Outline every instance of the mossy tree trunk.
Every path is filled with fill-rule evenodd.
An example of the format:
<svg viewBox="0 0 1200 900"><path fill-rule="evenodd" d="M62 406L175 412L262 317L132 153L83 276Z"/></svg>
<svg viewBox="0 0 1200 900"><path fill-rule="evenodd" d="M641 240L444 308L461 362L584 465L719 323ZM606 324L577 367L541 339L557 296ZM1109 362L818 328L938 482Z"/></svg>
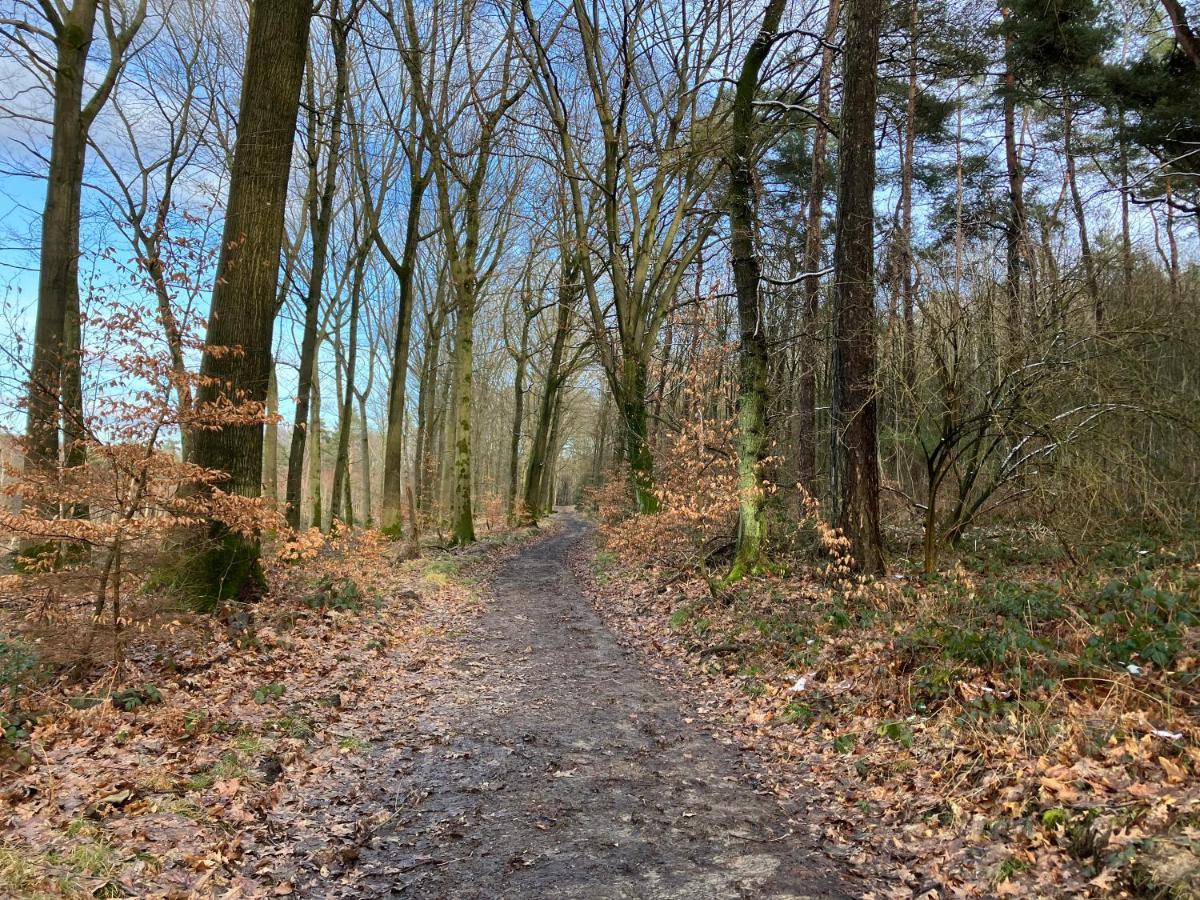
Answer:
<svg viewBox="0 0 1200 900"><path fill-rule="evenodd" d="M760 294L760 265L754 243L756 227L754 172L758 154L754 100L758 90L759 73L776 38L786 0L768 0L759 31L748 50L737 81L732 114L732 128L728 162L730 173L728 208L732 262L740 332L737 455L739 511L735 555L727 578L728 582L763 570L767 563L765 547L767 525L764 513L765 489L761 470L767 451L768 351L765 319Z"/></svg>

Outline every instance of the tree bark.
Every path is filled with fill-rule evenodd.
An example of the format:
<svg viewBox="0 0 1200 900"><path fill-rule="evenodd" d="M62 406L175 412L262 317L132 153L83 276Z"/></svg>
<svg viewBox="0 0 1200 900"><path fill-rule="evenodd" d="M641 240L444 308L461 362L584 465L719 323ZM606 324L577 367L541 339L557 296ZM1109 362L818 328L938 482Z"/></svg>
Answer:
<svg viewBox="0 0 1200 900"><path fill-rule="evenodd" d="M525 524L534 524L543 513L543 487L551 444L551 436L556 399L562 384L561 369L570 323L570 313L577 290L574 284L580 274L573 257L565 258L559 284L555 333L548 362L526 473L523 497Z"/></svg>
<svg viewBox="0 0 1200 900"><path fill-rule="evenodd" d="M319 376L313 378L310 394L309 419L306 425L312 439L306 442L303 455L307 458L307 496L310 510L309 526L320 529L324 524L324 514L322 498L322 449L321 388Z"/></svg>
<svg viewBox="0 0 1200 900"><path fill-rule="evenodd" d="M387 429L385 438L381 520L381 528L398 529L402 521L404 496L404 471L403 446L406 393L414 300L414 273L420 237L419 229L422 200L428 181L428 173L421 174L417 165L410 164L410 192L402 257L398 266L392 266L398 281L398 300L396 330L391 380L389 384ZM378 245L382 243L377 227L374 236Z"/></svg>
<svg viewBox="0 0 1200 900"><path fill-rule="evenodd" d="M758 91L759 74L775 40L785 4L784 0L768 0L759 32L748 50L737 81L732 113L732 129L729 155L730 181L728 203L732 263L740 333L739 356L739 391L737 405L737 456L739 511L735 555L725 581L731 582L766 569L767 524L763 509L766 493L761 471L768 445L766 412L769 404L767 335L760 293L760 264L755 247L756 217L754 177L756 156L754 100Z"/></svg>
<svg viewBox="0 0 1200 900"><path fill-rule="evenodd" d="M472 404L474 321L476 300L472 290L460 290L456 314L453 375L454 383L454 432L453 437L451 542L460 546L475 542L472 496Z"/></svg>
<svg viewBox="0 0 1200 900"><path fill-rule="evenodd" d="M1074 99L1071 93L1068 89L1063 96L1064 151L1066 175L1080 240L1081 257L1088 294L1093 304L1095 320L1098 327L1103 324L1105 313L1103 299L1100 293L1095 262L1092 251L1082 197L1078 186L1074 145L1074 120L1075 114Z"/></svg>
<svg viewBox="0 0 1200 900"><path fill-rule="evenodd" d="M336 519L353 525L353 514L349 502L343 503L342 497L344 492L348 501L350 497L349 455L357 357L358 326L364 269L366 262L366 247L359 252L355 262L351 288L350 329L346 360L345 384L339 419L339 430L333 482L331 494L332 500L331 520Z"/></svg>
<svg viewBox="0 0 1200 900"><path fill-rule="evenodd" d="M1003 133L1009 204L1008 215L1005 226L1006 262L1006 286L1008 299L1007 322L1010 344L1015 345L1020 339L1023 332L1021 304L1022 296L1022 267L1029 262L1024 195L1024 172L1018 152L1016 128L1016 78L1011 66L1007 66L1001 77ZM1011 37L1005 37L1006 54L1011 44ZM1007 19L1008 9L1002 6L1001 15Z"/></svg>
<svg viewBox="0 0 1200 900"><path fill-rule="evenodd" d="M338 17L336 2L330 24L334 54L336 75L326 166L320 197L313 209L312 233L312 262L305 306L305 319L301 347L297 394L289 458L286 493L288 523L294 528L299 526L301 485L309 416L310 395L315 378L318 322L333 214L333 208L341 150L342 123L348 87L348 64L347 41L350 23ZM310 149L310 179L316 182L319 147L314 133ZM313 125L319 121L314 108L310 114Z"/></svg>
<svg viewBox="0 0 1200 900"><path fill-rule="evenodd" d="M838 201L835 236L835 267L833 377L833 451L836 521L849 542L854 565L860 571L882 573L885 567L880 524L877 431L874 238L875 128L879 42L884 7L882 0L848 0L843 65L844 98L841 120Z"/></svg>
<svg viewBox="0 0 1200 900"><path fill-rule="evenodd" d="M265 403L272 361L271 346L288 181L311 14L310 0L279 0L252 6L237 138L234 153L228 201L196 405L211 405L224 398ZM193 569L200 580L197 597L207 607L261 588L258 541L216 525L212 531L212 546ZM247 496L258 496L261 490L263 435L262 422L197 430L193 454L197 464L229 473L226 489ZM242 353L227 353L227 348L241 345Z"/></svg>
<svg viewBox="0 0 1200 900"><path fill-rule="evenodd" d="M78 0L57 27L50 159L41 230L37 311L28 397L25 460L26 468L47 476L56 471L60 462L60 416L63 412L63 369L72 350L64 344L68 328L78 329L78 272L80 208L87 135L81 120L86 67L98 6L96 0ZM56 515L59 510L47 508L42 514ZM67 324L73 310L76 322Z"/></svg>
<svg viewBox="0 0 1200 900"><path fill-rule="evenodd" d="M278 388L274 363L270 368L267 397L267 412L270 419L266 424L263 479L265 496L273 500L278 500L278 424L276 420L279 410Z"/></svg>
<svg viewBox="0 0 1200 900"><path fill-rule="evenodd" d="M526 307L524 312L520 344L516 359L516 366L514 378L514 413L510 439L508 480L505 509L508 522L513 523L516 511L516 499L519 483L520 442L523 428L526 371L529 353L528 349L529 333L533 318Z"/></svg>
<svg viewBox="0 0 1200 900"><path fill-rule="evenodd" d="M832 77L835 58L834 44L839 17L839 0L830 0L824 34L825 41L819 79L817 111L820 121L815 124L811 161L811 175L807 199L807 215L803 269L807 274L803 281L803 328L799 385L798 460L798 474L801 485L811 496L818 496L816 473L817 424L816 419L816 376L823 345L816 333L818 323L820 296L820 277L816 273L820 267L823 242L823 213L826 182L826 164L828 133L823 123L829 119Z"/></svg>

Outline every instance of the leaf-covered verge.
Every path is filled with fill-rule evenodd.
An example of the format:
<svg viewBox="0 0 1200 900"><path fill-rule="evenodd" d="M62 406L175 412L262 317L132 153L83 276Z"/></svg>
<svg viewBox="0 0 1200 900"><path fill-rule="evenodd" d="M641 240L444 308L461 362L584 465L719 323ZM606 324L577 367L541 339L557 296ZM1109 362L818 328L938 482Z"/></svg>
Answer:
<svg viewBox="0 0 1200 900"><path fill-rule="evenodd" d="M1200 711L1197 675L1200 575L1196 542L1165 548L1143 535L1119 535L1085 568L1068 566L1030 532L996 531L950 575L929 581L900 574L871 585L830 582L831 567L747 580L729 590L638 553L624 537L630 525L603 527L599 547L582 548L575 567L592 585L596 606L609 625L644 654L720 739L759 754L777 793L801 809L809 827L868 875L900 876L888 896L1115 896L1179 898L1200 896Z"/></svg>
<svg viewBox="0 0 1200 900"><path fill-rule="evenodd" d="M297 866L318 866L346 836L322 832L304 812L335 802L327 793L335 779L355 784L364 780L372 745L435 699L421 681L449 662L444 641L478 606L473 584L532 531L497 533L468 551L403 561L378 533L354 531L327 539L314 532L275 548L267 566L269 596L251 606L228 606L218 618L185 614L151 595L140 598L138 627L124 633L122 670L92 681L80 679L79 653L92 625L90 599L57 598L52 611L40 597L6 594L0 604L0 767L0 897L196 896L289 894ZM106 660L103 632L89 643L89 651ZM364 841L381 822L371 820L351 837Z"/></svg>

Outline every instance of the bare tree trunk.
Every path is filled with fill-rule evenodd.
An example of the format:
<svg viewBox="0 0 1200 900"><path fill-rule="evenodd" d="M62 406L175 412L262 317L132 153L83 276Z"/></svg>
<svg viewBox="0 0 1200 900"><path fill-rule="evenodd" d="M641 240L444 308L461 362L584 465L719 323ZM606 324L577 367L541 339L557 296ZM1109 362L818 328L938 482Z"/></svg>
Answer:
<svg viewBox="0 0 1200 900"><path fill-rule="evenodd" d="M525 524L534 524L543 512L543 487L551 444L553 421L557 398L562 386L562 361L569 329L570 313L577 291L574 283L579 278L579 270L572 257L564 260L559 283L555 334L552 344L533 438L530 449L523 496Z"/></svg>
<svg viewBox="0 0 1200 900"><path fill-rule="evenodd" d="M78 0L56 28L56 51L50 158L41 231L37 312L28 396L25 459L26 468L47 475L59 468L60 414L72 415L65 401L64 368L78 351L78 339L67 335L78 330L78 272L80 207L87 137L81 114L88 56L97 13L97 0ZM55 515L59 511L47 508L42 514Z"/></svg>
<svg viewBox="0 0 1200 900"><path fill-rule="evenodd" d="M299 365L298 384L286 487L287 517L291 527L298 527L300 519L300 496L311 392L315 377L316 346L318 341L318 322L333 214L333 207L340 161L342 123L348 88L348 64L347 39L350 23L340 18L335 0L330 24L336 71L336 80L325 172L319 200L313 207L311 228L313 255L305 307L305 317ZM316 102L310 86L310 124L312 132L309 153L310 180L316 183L319 153Z"/></svg>
<svg viewBox="0 0 1200 900"><path fill-rule="evenodd" d="M903 323L902 368L904 385L911 394L916 383L915 311L916 278L913 245L913 177L916 136L916 108L918 92L918 47L919 7L918 0L910 0L908 79L905 121L905 134L901 178L901 217L902 245L900 279Z"/></svg>
<svg viewBox="0 0 1200 900"><path fill-rule="evenodd" d="M432 513L433 490L436 479L433 445L436 429L437 413L435 401L440 381L438 373L445 313L439 306L433 315L433 320L427 327L423 373L420 384L418 400L418 430L416 439L414 463L418 470L417 507L420 513L427 516Z"/></svg>
<svg viewBox="0 0 1200 900"><path fill-rule="evenodd" d="M868 572L884 572L885 566L880 525L877 433L874 232L875 149L875 116L877 101L877 65L884 0L848 0L843 68L844 97L841 119L839 181L835 242L834 346L833 449L836 521L850 543L855 568Z"/></svg>
<svg viewBox="0 0 1200 900"><path fill-rule="evenodd" d="M373 522L372 470L370 455L369 426L366 404L366 398L369 391L365 390L357 395L359 410L360 434L360 449L361 457L360 474L362 505L362 519L365 526L370 527Z"/></svg>
<svg viewBox="0 0 1200 900"><path fill-rule="evenodd" d="M353 524L353 514L348 501L343 507L342 494L350 500L349 454L357 356L358 325L364 270L366 262L366 246L358 254L352 277L351 294L349 345L347 350L344 392L339 419L339 430L331 498L331 520L340 520L348 524Z"/></svg>
<svg viewBox="0 0 1200 900"><path fill-rule="evenodd" d="M398 265L392 265L398 281L398 297L396 331L391 380L389 386L388 417L384 448L384 470L382 496L381 528L397 530L401 523L404 497L403 454L404 420L414 298L414 270L420 237L420 217L422 200L428 181L428 173L420 174L418 165L410 164L410 192L402 257ZM377 228L375 241L382 246Z"/></svg>
<svg viewBox="0 0 1200 900"><path fill-rule="evenodd" d="M272 361L271 345L287 189L312 6L308 0L277 0L252 7L238 132L219 259L196 406L216 403L222 396L242 396L250 402L265 403ZM217 526L213 531L213 546L194 567L198 597L210 606L228 598L244 595L261 587L258 541ZM197 430L193 453L197 465L229 472L228 491L256 497L261 491L263 435L261 422ZM241 354L224 352L232 346L242 346Z"/></svg>
<svg viewBox="0 0 1200 900"><path fill-rule="evenodd" d="M1118 127L1118 160L1120 180L1122 271L1122 290L1124 303L1128 306L1132 300L1134 265L1130 221L1130 199L1131 193L1128 136L1125 111L1123 107L1119 112Z"/></svg>
<svg viewBox="0 0 1200 900"><path fill-rule="evenodd" d="M1095 261L1092 252L1082 198L1078 187L1073 137L1075 112L1072 94L1069 90L1064 93L1063 99L1064 151L1066 175L1079 235L1082 261L1088 294L1093 303L1094 315L1097 326L1103 325L1104 317L1104 307L1098 284Z"/></svg>
<svg viewBox="0 0 1200 900"><path fill-rule="evenodd" d="M817 113L820 120L814 127L810 181L807 200L807 215L803 269L807 275L803 280L803 327L799 385L798 474L801 485L813 496L817 496L816 473L817 424L816 419L816 376L823 345L816 333L819 312L820 278L816 273L820 266L823 241L822 224L826 178L827 132L823 123L829 119L832 76L835 57L834 45L839 17L839 0L830 0L824 34L825 43L819 79Z"/></svg>
<svg viewBox="0 0 1200 900"><path fill-rule="evenodd" d="M263 473L264 495L273 500L278 500L278 424L276 420L279 410L278 388L274 363L271 363L267 396L267 412L270 419L266 425Z"/></svg>
<svg viewBox="0 0 1200 900"><path fill-rule="evenodd" d="M1016 344L1022 334L1021 289L1021 278L1023 263L1028 261L1028 247L1024 193L1024 173L1018 152L1016 130L1016 77L1009 65L1002 76L1002 110L1005 156L1009 198L1009 207L1005 230L1008 307L1007 314L1010 343ZM1006 52L1011 42L1011 38L1005 37ZM1002 16L1008 17L1007 8L1001 8Z"/></svg>
<svg viewBox="0 0 1200 900"><path fill-rule="evenodd" d="M452 542L459 545L473 543L475 539L472 493L472 423L473 401L472 391L474 358L474 321L476 300L473 290L468 290L465 297L460 294L456 317L453 375L454 383L454 423L452 473L452 519L451 526Z"/></svg>
<svg viewBox="0 0 1200 900"><path fill-rule="evenodd" d="M311 440L307 441L304 448L304 454L307 458L307 489L310 512L309 525L315 528L323 528L324 522L322 495L322 452L321 391L319 374L313 379L310 391L309 418L306 426L310 433Z"/></svg>
<svg viewBox="0 0 1200 900"><path fill-rule="evenodd" d="M524 317L519 348L516 358L516 368L514 378L514 411L509 450L509 467L506 500L506 517L511 524L514 520L516 499L519 481L520 443L523 428L526 370L528 362L529 333L533 318L526 309Z"/></svg>
<svg viewBox="0 0 1200 900"><path fill-rule="evenodd" d="M732 262L740 333L737 454L739 508L736 551L726 581L731 582L765 569L767 524L763 510L766 493L761 471L768 444L766 412L769 402L767 333L760 293L760 265L755 246L756 216L754 178L756 161L754 101L758 91L759 73L775 40L785 4L784 0L768 0L760 29L747 52L736 85L729 157L730 179L728 209Z"/></svg>

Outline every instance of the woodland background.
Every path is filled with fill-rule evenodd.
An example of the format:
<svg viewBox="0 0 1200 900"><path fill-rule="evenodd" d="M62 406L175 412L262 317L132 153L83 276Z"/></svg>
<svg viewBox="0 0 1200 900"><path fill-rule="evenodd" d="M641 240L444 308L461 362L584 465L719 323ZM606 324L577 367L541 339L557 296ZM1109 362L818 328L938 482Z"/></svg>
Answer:
<svg viewBox="0 0 1200 900"><path fill-rule="evenodd" d="M994 885L1067 870L1096 890L1165 889L1127 847L1194 846L1198 452L1197 149L1200 144L1200 12L1177 0L844 0L755 2L383 0L221 0L0 1L0 259L5 529L12 551L0 645L6 748L24 765L47 696L152 679L173 641L237 641L254 617L297 600L356 609L369 593L345 558L367 541L373 566L445 553L575 504L598 518L602 547L589 576L625 585L609 605L615 629L657 633L720 685L734 684L744 716L768 716L843 757L862 739L909 753L921 729L1015 759L1011 782L986 781L965 808L1004 802L1028 825L1011 854L980 877ZM848 670L891 674L853 710L779 687L811 669L834 687ZM1104 789L1046 771L1099 758L1119 772ZM931 814L976 827L962 803ZM1035 798L997 800L1031 782Z"/></svg>

